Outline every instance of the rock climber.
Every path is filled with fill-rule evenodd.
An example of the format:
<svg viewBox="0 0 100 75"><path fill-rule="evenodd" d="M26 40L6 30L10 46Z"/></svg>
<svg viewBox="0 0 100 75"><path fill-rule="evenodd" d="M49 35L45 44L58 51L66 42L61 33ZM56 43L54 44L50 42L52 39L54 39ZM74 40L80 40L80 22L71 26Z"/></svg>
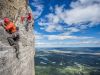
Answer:
<svg viewBox="0 0 100 75"><path fill-rule="evenodd" d="M9 34L9 36L7 36L7 41L8 39L9 44L15 48L16 56L18 59L19 51L19 44L18 46L19 37L18 28L13 24L15 23L11 22L9 18L4 18L4 20L0 23L3 27Z"/></svg>
<svg viewBox="0 0 100 75"><path fill-rule="evenodd" d="M28 12L30 13L27 13L27 16L21 16L21 20L22 24L26 19L26 22L25 27L26 31L29 31L29 27L28 26L32 24L33 24L32 21L33 20L32 13Z"/></svg>

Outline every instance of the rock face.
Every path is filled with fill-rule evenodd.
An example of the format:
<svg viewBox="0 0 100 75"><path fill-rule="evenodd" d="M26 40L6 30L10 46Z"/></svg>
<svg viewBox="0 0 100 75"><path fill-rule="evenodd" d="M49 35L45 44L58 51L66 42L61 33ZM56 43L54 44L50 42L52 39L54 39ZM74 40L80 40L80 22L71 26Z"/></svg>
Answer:
<svg viewBox="0 0 100 75"><path fill-rule="evenodd" d="M30 11L31 13L31 9L28 7L27 2L26 0L0 0L0 19L4 19L2 18L7 17L11 19L15 24L15 25L19 27L20 38L19 43L19 50L20 54L19 55L19 59L16 58L16 56L15 49L11 46L9 44L7 40L7 36L9 36L9 35L0 25L0 75L35 75L34 68L34 53L35 55L34 46L34 37L32 29L33 29L32 24L32 22L29 27L29 31L28 32L26 31L24 25L25 27L26 22L25 21L22 25L20 22L20 17L25 15L26 11L27 13L27 7L29 12Z"/></svg>

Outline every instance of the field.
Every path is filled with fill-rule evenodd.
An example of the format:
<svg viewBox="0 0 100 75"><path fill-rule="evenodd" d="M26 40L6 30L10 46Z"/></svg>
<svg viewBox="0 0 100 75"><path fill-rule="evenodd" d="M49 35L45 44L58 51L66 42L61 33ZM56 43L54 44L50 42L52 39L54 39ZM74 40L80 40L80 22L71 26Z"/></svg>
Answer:
<svg viewBox="0 0 100 75"><path fill-rule="evenodd" d="M36 65L35 69L36 67L36 75L100 75L100 48L36 48L35 64Z"/></svg>

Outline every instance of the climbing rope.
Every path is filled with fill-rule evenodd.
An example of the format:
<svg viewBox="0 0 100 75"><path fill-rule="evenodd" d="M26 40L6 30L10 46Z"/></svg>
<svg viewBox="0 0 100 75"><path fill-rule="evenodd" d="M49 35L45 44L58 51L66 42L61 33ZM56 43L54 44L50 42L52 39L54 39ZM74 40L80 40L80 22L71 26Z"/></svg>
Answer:
<svg viewBox="0 0 100 75"><path fill-rule="evenodd" d="M15 24L18 19L18 17L20 17L21 12L22 8L19 8L18 13L14 16L14 20L15 20L14 22Z"/></svg>

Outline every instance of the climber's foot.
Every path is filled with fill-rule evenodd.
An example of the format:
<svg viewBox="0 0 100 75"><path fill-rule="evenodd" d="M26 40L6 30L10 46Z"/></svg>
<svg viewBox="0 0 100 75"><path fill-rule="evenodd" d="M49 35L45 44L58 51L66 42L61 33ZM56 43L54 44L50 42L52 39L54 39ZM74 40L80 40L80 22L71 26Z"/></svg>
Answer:
<svg viewBox="0 0 100 75"><path fill-rule="evenodd" d="M16 58L19 59L19 53L16 53Z"/></svg>
<svg viewBox="0 0 100 75"><path fill-rule="evenodd" d="M20 55L19 50L19 49L17 45L13 45L14 49L15 47L16 58L20 59L19 58L19 53Z"/></svg>
<svg viewBox="0 0 100 75"><path fill-rule="evenodd" d="M15 44L12 46L15 48L15 52L19 51L19 45Z"/></svg>

